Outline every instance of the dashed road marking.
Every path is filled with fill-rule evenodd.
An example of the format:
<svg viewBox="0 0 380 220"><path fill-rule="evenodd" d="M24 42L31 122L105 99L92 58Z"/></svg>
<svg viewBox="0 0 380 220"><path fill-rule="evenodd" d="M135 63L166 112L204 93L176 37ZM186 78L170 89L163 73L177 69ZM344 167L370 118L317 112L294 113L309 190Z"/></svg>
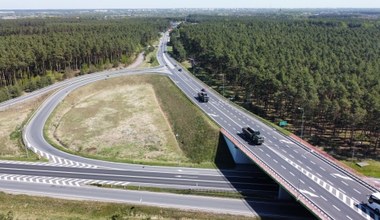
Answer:
<svg viewBox="0 0 380 220"><path fill-rule="evenodd" d="M341 211L339 208L334 205L332 205L336 210Z"/></svg>

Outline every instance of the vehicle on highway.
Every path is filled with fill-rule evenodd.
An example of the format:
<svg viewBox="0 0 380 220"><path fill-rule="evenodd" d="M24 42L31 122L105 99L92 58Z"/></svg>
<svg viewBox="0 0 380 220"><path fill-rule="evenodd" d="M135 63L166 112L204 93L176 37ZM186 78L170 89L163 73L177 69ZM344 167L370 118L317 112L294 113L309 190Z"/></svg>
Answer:
<svg viewBox="0 0 380 220"><path fill-rule="evenodd" d="M376 192L376 193L371 194L368 199L368 206L372 209L378 214L380 214L380 192Z"/></svg>
<svg viewBox="0 0 380 220"><path fill-rule="evenodd" d="M207 103L209 101L209 97L207 93L203 88L199 93L198 91L198 101Z"/></svg>
<svg viewBox="0 0 380 220"><path fill-rule="evenodd" d="M262 145L260 144L264 143L264 138L260 135L260 131L256 131L249 127L244 127L243 126L242 131L247 140L252 143L256 145Z"/></svg>
<svg viewBox="0 0 380 220"><path fill-rule="evenodd" d="M179 67L178 71L182 72L182 69L180 68Z"/></svg>

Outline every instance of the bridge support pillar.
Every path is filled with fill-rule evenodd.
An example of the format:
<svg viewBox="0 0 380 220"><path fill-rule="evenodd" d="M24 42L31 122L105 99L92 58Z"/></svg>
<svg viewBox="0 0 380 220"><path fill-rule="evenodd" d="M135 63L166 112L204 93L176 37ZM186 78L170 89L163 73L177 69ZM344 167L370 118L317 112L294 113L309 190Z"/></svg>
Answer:
<svg viewBox="0 0 380 220"><path fill-rule="evenodd" d="M243 153L240 149L235 146L235 144L224 135L223 136L224 138L228 147L233 158L235 163L238 164L251 164L253 163L250 158Z"/></svg>
<svg viewBox="0 0 380 220"><path fill-rule="evenodd" d="M278 195L278 199L281 200L291 200L292 198L292 197L283 187L279 186Z"/></svg>

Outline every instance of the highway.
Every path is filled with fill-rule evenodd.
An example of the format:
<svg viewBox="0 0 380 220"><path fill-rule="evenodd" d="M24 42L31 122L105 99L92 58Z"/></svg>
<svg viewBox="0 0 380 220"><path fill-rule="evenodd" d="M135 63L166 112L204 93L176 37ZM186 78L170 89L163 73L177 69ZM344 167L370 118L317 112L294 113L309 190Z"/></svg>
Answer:
<svg viewBox="0 0 380 220"><path fill-rule="evenodd" d="M63 98L72 91L79 87L99 80L131 74L156 73L168 75L173 82L200 108L238 142L238 144L244 147L246 154L254 160L262 162L258 165L273 172L269 174L278 182L278 178L293 190L292 195L321 219L380 219L362 203L366 200L366 196L377 190L324 158L316 152L309 149L296 141L283 135L225 99L185 71L179 71L179 64L165 53L168 37L166 33L162 39L157 57L161 66L147 70L136 70L106 71L96 74L87 75L79 80L73 80L60 87L58 91L48 98L28 123L23 133L23 139L27 146L38 154L55 163L70 165L77 168L108 169L143 171L169 173L177 175L190 175L194 173L205 176L216 174L220 175L219 171L185 168L163 167L156 167L115 163L90 159L68 154L58 150L48 144L43 137L43 127L49 115ZM265 144L258 146L249 145L240 135L243 126L249 126L261 132L265 138ZM206 88L211 100L207 103L199 103L195 97L200 88ZM6 105L12 104L11 100Z"/></svg>
<svg viewBox="0 0 380 220"><path fill-rule="evenodd" d="M238 141L248 152L250 157L260 161L294 189L297 194L293 195L318 216L324 219L379 219L379 217L363 204L367 199L367 195L376 191L376 189L363 181L334 164L324 158L316 152L310 150L296 141L285 136L229 102L214 91L207 89L211 100L207 103L199 103L194 96L203 88L209 88L186 71L181 71L172 64L177 63L164 52L159 53L160 63L168 66L172 73L170 77L185 94L208 115ZM248 144L241 136L241 127L249 126L252 128L261 132L265 138L265 144L258 146L253 146ZM164 43L168 41L168 34L164 40ZM165 45L160 50L166 50Z"/></svg>

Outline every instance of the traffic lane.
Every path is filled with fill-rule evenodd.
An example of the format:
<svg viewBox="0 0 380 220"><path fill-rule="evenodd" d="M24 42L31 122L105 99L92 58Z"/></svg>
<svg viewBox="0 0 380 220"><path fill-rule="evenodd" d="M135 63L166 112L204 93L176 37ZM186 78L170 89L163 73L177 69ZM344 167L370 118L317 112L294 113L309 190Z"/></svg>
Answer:
<svg viewBox="0 0 380 220"><path fill-rule="evenodd" d="M296 169L288 163L279 163L281 157L276 154L270 154L257 147L250 147L249 150L259 156L264 161L273 169L279 171L282 167L283 172L278 172L283 176L296 188L300 188L302 190L302 194L308 197L319 206L322 207L327 202L332 205L333 209L327 209L324 207L332 215L338 213L347 213L348 218L359 216L362 218L367 218L360 215L361 211L357 211L357 206L353 205L361 203L352 201L350 197L337 190L338 189L330 188L328 190L322 187L318 180L317 183L312 176L312 178L307 175ZM264 148L270 148L267 146L260 145ZM267 159L267 157L271 159Z"/></svg>
<svg viewBox="0 0 380 220"><path fill-rule="evenodd" d="M20 170L7 168L0 168L0 174L23 175L41 177L71 178L74 179L100 180L105 181L117 181L139 183L147 183L163 185L174 186L178 185L185 186L203 188L201 187L224 189L252 190L262 190L271 191L276 190L277 186L276 184L268 184L264 182L259 183L251 182L240 182L237 180L232 182L226 181L222 179L218 180L207 180L189 177L180 175L174 176L149 176L145 175L138 176L126 174L126 175L98 174L80 173L74 172L52 171L24 170Z"/></svg>
<svg viewBox="0 0 380 220"><path fill-rule="evenodd" d="M249 118L246 117L246 123L250 123L249 119L248 121L247 119ZM194 87L194 85L192 86L187 86L193 89L194 90L196 90L192 87ZM276 140L278 139L274 136L272 136L274 140L275 138ZM229 111L229 110L226 111L228 115ZM221 124L224 122L222 121L223 122L218 122ZM268 135L272 135L269 133L268 131ZM227 123L224 121L227 125L229 123ZM225 107L224 110L226 110ZM261 124L264 126L262 123ZM307 164L306 166L308 167ZM184 81L186 81L185 79ZM188 82L187 84L189 84ZM232 119L231 121L233 121ZM272 130L271 132L273 132Z"/></svg>
<svg viewBox="0 0 380 220"><path fill-rule="evenodd" d="M333 195L336 191L328 192L317 183L302 173L298 170L293 169L293 167L286 164L277 163L272 161L280 161L280 157L275 154L270 155L263 151L257 150L257 147L252 147L248 150L253 153L259 158L263 161L266 161L267 165L273 169L273 170L277 170L277 173L288 181L293 187L298 188L301 192L302 196L307 197L311 201L319 206L323 210L331 216L335 216L334 219L338 219L345 215L349 218L356 219L363 219L365 218L356 211L348 204L344 203L341 199ZM282 172L278 172L278 170L282 170ZM266 159L268 156L270 160ZM299 196L293 195L297 198ZM346 198L341 198L344 200Z"/></svg>
<svg viewBox="0 0 380 220"><path fill-rule="evenodd" d="M146 205L152 205L161 207L178 208L188 210L201 210L210 212L238 214L254 216L255 212L243 200L223 198L223 199L207 197L170 194L139 191L123 190L88 187L78 187L58 186L42 184L20 183L0 181L0 188L2 191L19 194L21 193L60 198L77 199L84 200L112 202L117 202Z"/></svg>
<svg viewBox="0 0 380 220"><path fill-rule="evenodd" d="M93 169L83 168L67 167L39 165L13 164L4 164L0 163L0 169L4 169L25 170L26 172L31 171L61 172L74 173L80 173L90 175L98 174L111 175L118 175L139 176L162 177L166 177L171 178L181 176L184 178L217 181L224 181L228 182L231 180L235 182L265 182L270 180L268 176L261 171L251 172L233 172L232 170L222 171L225 172L221 174L215 173L215 175L195 174L180 172L167 172L166 170L162 171L154 171L146 170L142 171L130 170L122 170L98 169L100 168Z"/></svg>

